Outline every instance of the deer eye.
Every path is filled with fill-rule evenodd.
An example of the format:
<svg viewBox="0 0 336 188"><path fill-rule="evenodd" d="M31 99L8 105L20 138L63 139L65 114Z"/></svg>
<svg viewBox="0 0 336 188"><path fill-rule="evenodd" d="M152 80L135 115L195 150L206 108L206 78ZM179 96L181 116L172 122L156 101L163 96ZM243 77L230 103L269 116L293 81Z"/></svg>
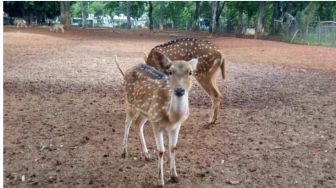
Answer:
<svg viewBox="0 0 336 188"><path fill-rule="evenodd" d="M191 71L189 71L189 75L192 75L193 72Z"/></svg>

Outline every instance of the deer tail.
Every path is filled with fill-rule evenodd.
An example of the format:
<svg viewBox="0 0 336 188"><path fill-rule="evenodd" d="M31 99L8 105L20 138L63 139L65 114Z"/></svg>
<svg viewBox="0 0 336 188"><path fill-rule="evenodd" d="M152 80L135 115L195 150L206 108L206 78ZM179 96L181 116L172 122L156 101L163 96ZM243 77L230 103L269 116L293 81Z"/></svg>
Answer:
<svg viewBox="0 0 336 188"><path fill-rule="evenodd" d="M221 62L221 66L220 64L222 78L225 79L226 77L226 69L225 60L222 56Z"/></svg>
<svg viewBox="0 0 336 188"><path fill-rule="evenodd" d="M116 65L123 77L125 77L125 75L121 68L120 67L120 66L117 59L117 55L115 55L115 63Z"/></svg>

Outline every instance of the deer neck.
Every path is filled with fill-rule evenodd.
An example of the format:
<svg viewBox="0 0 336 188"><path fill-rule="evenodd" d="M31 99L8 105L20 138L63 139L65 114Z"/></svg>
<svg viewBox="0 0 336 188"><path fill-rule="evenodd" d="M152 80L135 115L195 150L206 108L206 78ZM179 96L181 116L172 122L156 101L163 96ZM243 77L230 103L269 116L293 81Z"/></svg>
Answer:
<svg viewBox="0 0 336 188"><path fill-rule="evenodd" d="M168 113L170 121L173 122L177 122L184 118L184 116L188 113L189 109L188 94L188 92L186 92L183 96L179 97L173 94L171 98L171 102L170 104Z"/></svg>

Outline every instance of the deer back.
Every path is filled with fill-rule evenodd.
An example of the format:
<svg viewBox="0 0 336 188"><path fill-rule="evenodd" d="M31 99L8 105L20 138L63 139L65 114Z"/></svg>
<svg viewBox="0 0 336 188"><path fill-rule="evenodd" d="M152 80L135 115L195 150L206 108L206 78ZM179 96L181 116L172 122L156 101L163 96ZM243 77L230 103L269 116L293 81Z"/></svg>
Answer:
<svg viewBox="0 0 336 188"><path fill-rule="evenodd" d="M164 67L154 60L153 53L154 51L158 51L164 54L171 60L183 60L188 61L194 58L198 59L197 67L195 71L195 75L210 71L211 68L216 61L214 60L221 60L222 55L215 46L211 43L205 40L200 40L193 38L180 38L182 39L177 39L155 47L153 48L148 56L146 63L147 64L163 72L168 67Z"/></svg>
<svg viewBox="0 0 336 188"><path fill-rule="evenodd" d="M158 121L158 118L164 118L164 114L168 109L168 103L170 100L168 81L168 77L164 74L145 64L141 64L126 71L124 78L125 79L126 95L126 101L130 108L135 109L139 111L148 117L152 121Z"/></svg>

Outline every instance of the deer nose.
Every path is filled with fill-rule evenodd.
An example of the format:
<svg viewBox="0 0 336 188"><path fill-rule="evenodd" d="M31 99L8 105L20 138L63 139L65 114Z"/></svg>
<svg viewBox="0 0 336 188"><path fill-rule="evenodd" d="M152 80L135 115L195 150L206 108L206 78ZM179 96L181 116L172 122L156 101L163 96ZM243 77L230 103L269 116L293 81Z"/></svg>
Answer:
<svg viewBox="0 0 336 188"><path fill-rule="evenodd" d="M174 92L176 96L180 97L184 95L185 91L183 88L177 88L177 90L176 88Z"/></svg>

